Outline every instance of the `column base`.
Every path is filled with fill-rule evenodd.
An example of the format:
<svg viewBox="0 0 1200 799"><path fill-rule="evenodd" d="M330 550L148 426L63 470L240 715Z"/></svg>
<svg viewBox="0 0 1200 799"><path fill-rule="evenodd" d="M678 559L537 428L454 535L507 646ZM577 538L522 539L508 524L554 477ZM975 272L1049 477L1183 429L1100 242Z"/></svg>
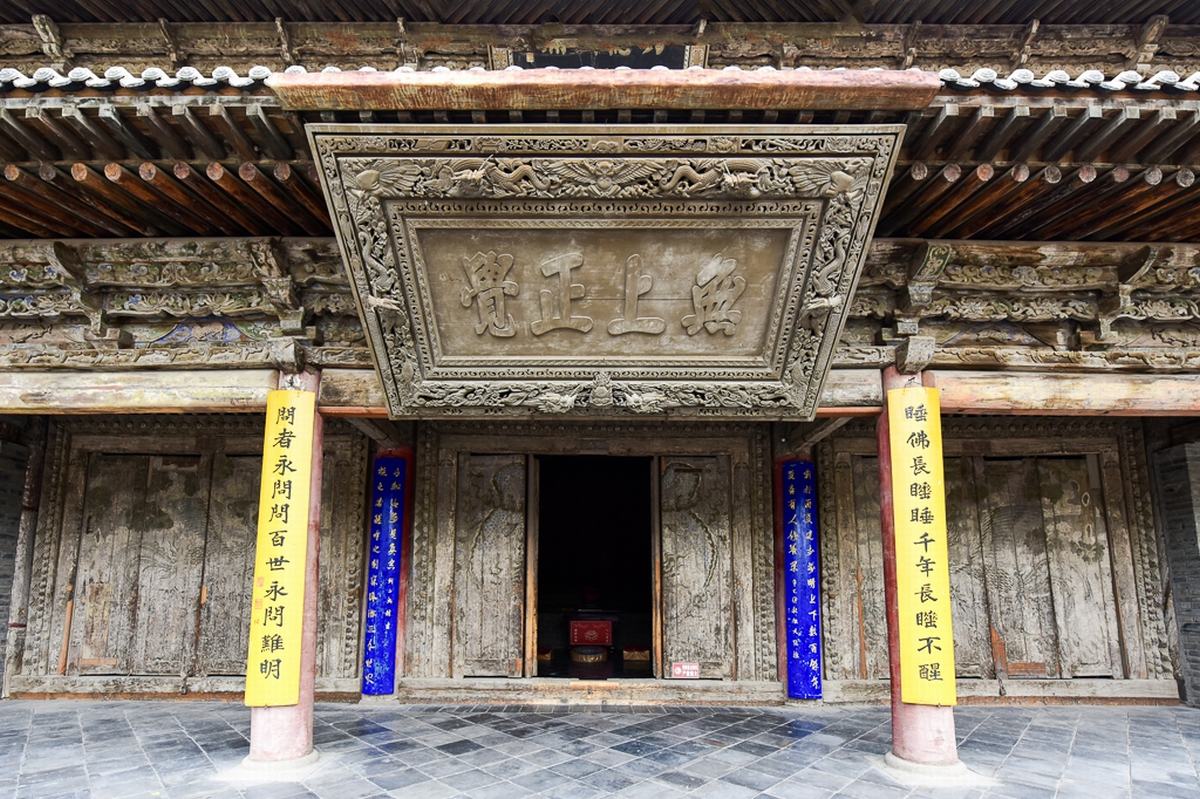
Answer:
<svg viewBox="0 0 1200 799"><path fill-rule="evenodd" d="M301 757L284 760L256 760L247 756L238 765L219 774L218 779L240 785L280 782L301 782L314 774L322 755L315 749Z"/></svg>
<svg viewBox="0 0 1200 799"><path fill-rule="evenodd" d="M900 758L890 751L884 755L883 769L888 776L904 785L918 787L922 786L951 787L986 787L998 784L995 780L973 771L960 761L948 764L923 764Z"/></svg>

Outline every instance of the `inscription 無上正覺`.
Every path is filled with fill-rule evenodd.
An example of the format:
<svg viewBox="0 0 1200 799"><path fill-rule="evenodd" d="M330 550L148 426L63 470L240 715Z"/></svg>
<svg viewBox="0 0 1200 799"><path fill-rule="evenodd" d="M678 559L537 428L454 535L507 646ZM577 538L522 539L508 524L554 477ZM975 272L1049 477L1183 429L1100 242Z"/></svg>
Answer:
<svg viewBox="0 0 1200 799"><path fill-rule="evenodd" d="M473 325L474 334L510 338L517 334L520 324L507 309L506 298L518 296L520 289L518 281L507 279L517 262L513 254L490 250L461 258L468 285L459 294L463 308L474 308L477 318ZM733 307L746 289L746 279L735 272L738 260L716 253L700 268L690 292L691 312L681 317L679 322L689 336L705 331L710 334L734 335L743 312ZM582 252L567 252L553 255L541 261L537 269L541 276L552 279L551 288L541 288L538 294L540 317L529 322L529 332L534 336L541 336L556 330L569 330L586 334L594 328L592 317L573 313L573 301L587 298L587 286L573 277L577 272L582 273L587 262ZM654 288L654 275L643 269L643 256L635 251L625 258L619 277L620 298L619 315L609 320L606 329L611 336L633 333L659 336L667 330L667 321L660 316L639 316L639 300Z"/></svg>

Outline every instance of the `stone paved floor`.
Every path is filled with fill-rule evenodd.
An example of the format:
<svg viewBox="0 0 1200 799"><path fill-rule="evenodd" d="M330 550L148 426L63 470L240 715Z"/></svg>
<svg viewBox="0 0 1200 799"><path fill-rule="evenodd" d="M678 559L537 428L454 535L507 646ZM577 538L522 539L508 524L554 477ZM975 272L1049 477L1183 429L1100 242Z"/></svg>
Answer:
<svg viewBox="0 0 1200 799"><path fill-rule="evenodd" d="M398 797L407 799L545 797L556 799L712 797L726 799L796 799L984 796L980 790L914 790L897 785L875 766L888 747L889 723L886 708L825 708L781 709L676 707L649 708L435 707L319 705L316 739L323 756L320 767L302 784L277 783L238 788L220 780L222 772L237 764L247 751L248 712L238 705L194 702L0 702L0 799L22 797L247 797L252 799ZM1200 711L1178 707L991 708L966 707L956 710L961 756L969 766L1000 781L985 795L1012 798L1197 797L1200 793Z"/></svg>

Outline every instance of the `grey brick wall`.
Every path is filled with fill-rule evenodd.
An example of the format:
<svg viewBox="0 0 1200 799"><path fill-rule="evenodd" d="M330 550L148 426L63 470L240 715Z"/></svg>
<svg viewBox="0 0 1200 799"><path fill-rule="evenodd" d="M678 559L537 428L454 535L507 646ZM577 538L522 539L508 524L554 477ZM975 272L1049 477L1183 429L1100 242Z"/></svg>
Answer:
<svg viewBox="0 0 1200 799"><path fill-rule="evenodd" d="M21 510L21 500L27 451L24 447L7 442L0 442L0 680L3 676L7 628L9 615L18 527Z"/></svg>
<svg viewBox="0 0 1200 799"><path fill-rule="evenodd" d="M1154 465L1167 559L1169 566L1176 622L1178 626L1180 673L1187 704L1200 707L1200 442L1174 446L1154 454Z"/></svg>

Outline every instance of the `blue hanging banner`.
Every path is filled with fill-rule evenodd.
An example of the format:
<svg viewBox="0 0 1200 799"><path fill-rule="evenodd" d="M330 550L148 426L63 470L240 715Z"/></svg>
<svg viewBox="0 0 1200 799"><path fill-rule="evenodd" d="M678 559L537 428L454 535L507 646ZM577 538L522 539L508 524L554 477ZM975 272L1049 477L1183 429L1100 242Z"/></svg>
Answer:
<svg viewBox="0 0 1200 799"><path fill-rule="evenodd" d="M814 463L807 460L789 460L781 462L781 510L783 545L783 573L785 596L787 672L787 694L792 699L820 699L822 695L821 664L820 607L819 587L820 581Z"/></svg>
<svg viewBox="0 0 1200 799"><path fill-rule="evenodd" d="M369 555L362 691L366 695L393 694L395 687L397 627L400 616L400 578L405 524L407 479L409 472L409 458L403 455L383 453L375 459L372 475L373 483L370 513Z"/></svg>

